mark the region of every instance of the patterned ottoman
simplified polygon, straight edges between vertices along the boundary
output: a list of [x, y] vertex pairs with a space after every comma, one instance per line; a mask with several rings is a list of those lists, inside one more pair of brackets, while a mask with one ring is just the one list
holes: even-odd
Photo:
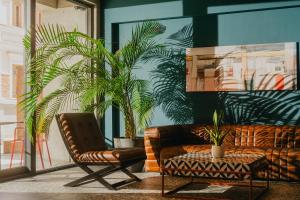
[[[268, 161], [264, 155], [252, 154], [228, 154], [223, 157], [225, 158], [212, 159], [210, 153], [194, 152], [196, 153], [189, 153], [163, 160], [162, 171], [162, 195], [167, 196], [193, 183], [204, 183], [202, 182], [195, 182], [193, 177], [198, 177], [217, 178], [228, 179], [249, 180], [249, 185], [241, 184], [231, 184], [229, 185], [241, 186], [245, 186], [249, 187], [249, 199], [253, 199], [253, 187], [263, 187], [264, 189], [259, 196], [269, 188], [269, 182]], [[181, 176], [185, 176], [192, 177], [192, 180], [188, 183], [172, 190], [166, 193], [164, 191], [164, 175]], [[267, 175], [267, 182], [266, 186], [256, 185], [252, 185], [253, 177], [258, 171], [264, 171]]]

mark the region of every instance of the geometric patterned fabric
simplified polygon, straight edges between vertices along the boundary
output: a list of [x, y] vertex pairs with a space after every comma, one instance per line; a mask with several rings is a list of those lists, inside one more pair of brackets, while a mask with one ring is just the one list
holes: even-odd
[[163, 169], [166, 174], [170, 175], [185, 176], [202, 177], [236, 179], [247, 179], [250, 177], [250, 173], [255, 173], [260, 170], [265, 170], [268, 166], [267, 160], [264, 155], [254, 154], [225, 154], [223, 158], [213, 159], [210, 153], [193, 152], [177, 156], [164, 160], [163, 165]]

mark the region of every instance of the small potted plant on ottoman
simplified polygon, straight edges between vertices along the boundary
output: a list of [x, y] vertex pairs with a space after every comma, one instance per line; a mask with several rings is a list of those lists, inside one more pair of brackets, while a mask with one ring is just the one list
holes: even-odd
[[213, 158], [220, 158], [224, 157], [224, 148], [222, 144], [226, 136], [229, 132], [229, 130], [223, 130], [222, 131], [221, 126], [223, 122], [223, 113], [218, 113], [215, 109], [213, 116], [213, 126], [210, 128], [205, 128], [206, 132], [208, 133], [210, 137], [210, 141], [212, 142], [211, 153]]

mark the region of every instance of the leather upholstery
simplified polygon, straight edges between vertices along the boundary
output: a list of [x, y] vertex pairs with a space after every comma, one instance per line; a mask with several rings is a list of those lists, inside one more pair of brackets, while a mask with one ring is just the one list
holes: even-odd
[[[271, 174], [270, 178], [276, 180], [289, 180], [291, 181], [300, 180], [300, 127], [296, 126], [255, 125], [223, 125], [223, 129], [230, 130], [230, 134], [226, 138], [224, 142], [225, 152], [238, 153], [254, 153], [266, 155], [267, 158], [270, 163]], [[190, 152], [200, 151], [203, 152], [209, 152], [211, 147], [209, 137], [205, 131], [206, 125], [175, 125], [177, 126], [155, 127], [146, 129], [144, 138], [147, 157], [146, 164], [146, 171], [160, 171], [160, 161], [163, 159]], [[260, 173], [256, 176], [260, 178], [264, 178], [266, 174]], [[171, 133], [175, 130], [174, 134]]]
[[81, 154], [78, 160], [83, 163], [91, 162], [96, 163], [117, 163], [128, 162], [126, 161], [141, 159], [141, 160], [145, 159], [145, 152], [143, 148], [132, 148], [128, 149], [126, 148], [124, 149], [115, 149], [103, 151], [91, 151]]
[[136, 160], [144, 160], [146, 157], [144, 148], [139, 148], [117, 149], [108, 150], [105, 143], [104, 138], [97, 123], [96, 119], [93, 113], [65, 113], [58, 115], [57, 120], [59, 124], [61, 130], [61, 134], [67, 148], [72, 158], [76, 163], [95, 164], [105, 163], [120, 164], [131, 161]]

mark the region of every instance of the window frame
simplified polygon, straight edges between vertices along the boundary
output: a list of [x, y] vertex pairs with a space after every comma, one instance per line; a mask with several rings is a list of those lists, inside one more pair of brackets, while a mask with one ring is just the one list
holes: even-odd
[[[9, 169], [0, 170], [0, 182], [2, 182], [25, 177], [33, 176], [39, 174], [47, 173], [68, 168], [76, 166], [74, 164], [69, 164], [50, 168], [41, 170], [37, 170], [36, 165], [36, 146], [35, 133], [33, 134], [31, 142], [27, 133], [25, 133], [25, 165], [21, 167], [17, 167]], [[101, 35], [100, 30], [100, 2], [95, 0], [66, 0], [84, 7], [88, 9], [88, 33], [93, 37], [97, 38]], [[36, 38], [35, 36], [36, 16], [36, 6], [37, 0], [24, 0], [24, 8], [22, 13], [24, 18], [22, 21], [25, 30], [30, 30], [32, 34], [31, 48], [32, 56], [34, 55], [35, 51], [35, 42]], [[25, 88], [25, 91], [27, 91], [31, 88]], [[25, 70], [26, 72], [26, 65]]]

